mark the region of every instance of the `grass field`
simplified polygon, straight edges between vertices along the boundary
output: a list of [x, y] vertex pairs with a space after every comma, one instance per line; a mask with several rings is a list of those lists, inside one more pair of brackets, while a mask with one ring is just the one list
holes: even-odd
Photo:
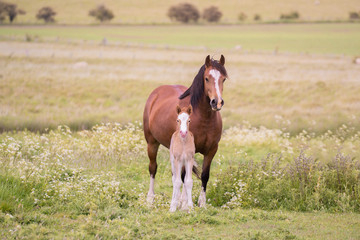
[[[360, 218], [359, 183], [360, 169], [359, 157], [358, 147], [360, 142], [359, 133], [345, 140], [340, 135], [326, 134], [319, 137], [313, 137], [304, 133], [290, 138], [278, 130], [258, 129], [247, 126], [231, 129], [225, 132], [217, 155], [212, 165], [212, 172], [208, 187], [208, 203], [206, 209], [195, 208], [191, 213], [179, 212], [172, 214], [168, 212], [172, 188], [170, 166], [167, 149], [161, 148], [158, 160], [159, 165], [155, 188], [156, 196], [153, 206], [146, 204], [146, 192], [148, 188], [148, 178], [146, 147], [141, 128], [138, 124], [123, 125], [98, 125], [90, 131], [72, 132], [64, 126], [40, 135], [29, 132], [9, 133], [0, 135], [0, 234], [4, 239], [23, 238], [72, 238], [118, 238], [131, 239], [135, 238], [154, 239], [235, 239], [356, 239], [360, 237]], [[200, 180], [194, 180], [194, 202], [200, 191]], [[301, 149], [305, 149], [305, 156], [298, 158]], [[294, 167], [298, 165], [302, 166], [297, 171]], [[202, 163], [198, 155], [197, 162]]]
[[274, 51], [275, 49], [282, 52], [334, 54], [344, 54], [352, 56], [360, 54], [360, 24], [274, 24], [272, 25], [253, 25], [231, 26], [145, 26], [95, 27], [83, 26], [73, 27], [51, 26], [16, 27], [4, 26], [0, 28], [0, 36], [17, 38], [23, 40], [27, 33], [33, 40], [37, 37], [44, 40], [49, 40], [66, 41], [70, 40], [89, 41], [95, 41], [99, 42], [104, 38], [111, 42], [116, 42], [126, 44], [173, 46], [200, 47], [214, 49], [233, 49], [237, 47], [247, 51], [258, 50]]
[[[355, 24], [322, 24], [296, 25], [204, 26], [48, 27], [0, 27], [0, 177], [0, 236], [4, 239], [86, 239], [90, 238], [113, 239], [235, 239], [360, 239], [360, 150], [360, 66], [353, 63], [354, 57], [360, 54], [359, 26]], [[145, 101], [152, 90], [161, 84], [179, 84], [189, 86], [208, 53], [216, 58], [224, 53], [229, 77], [224, 86], [224, 106], [222, 111], [224, 130], [219, 150], [213, 161], [207, 195], [207, 209], [196, 208], [190, 213], [182, 212], [168, 213], [172, 187], [168, 150], [161, 147], [158, 160], [159, 165], [155, 188], [155, 202], [151, 207], [145, 201], [149, 182], [147, 153], [140, 122]], [[200, 187], [200, 181], [194, 179], [193, 199], [196, 203]], [[202, 158], [196, 154], [196, 160], [201, 166]], [[108, 40], [107, 44], [100, 44], [104, 36]]]
[[[39, 0], [41, 1], [14, 0], [13, 2], [26, 11], [27, 15], [20, 15], [16, 21], [19, 23], [38, 23], [35, 16], [40, 7], [51, 6], [57, 13], [55, 18], [58, 23], [75, 24], [73, 23], [82, 24], [97, 23], [94, 19], [88, 16], [89, 10], [95, 7], [99, 4], [105, 4], [114, 12], [115, 16], [111, 23], [137, 24], [166, 23], [170, 22], [167, 13], [169, 7], [179, 3], [179, 1], [173, 0], [144, 1], [140, 0], [128, 1], [107, 0], [99, 1], [84, 0], [72, 1], [66, 1], [54, 0], [50, 2]], [[261, 0], [246, 1], [228, 0], [224, 1], [216, 0], [211, 2], [203, 0], [196, 0], [191, 2], [202, 12], [204, 8], [214, 5], [219, 7], [223, 14], [221, 22], [226, 23], [237, 23], [240, 12], [244, 12], [248, 17], [247, 21], [252, 23], [254, 14], [260, 14], [263, 21], [271, 21], [278, 20], [281, 14], [297, 10], [300, 14], [300, 19], [304, 21], [330, 21], [347, 20], [350, 11], [358, 11], [358, 0], [334, 0], [320, 1], [316, 4], [317, 1], [293, 0], [271, 0], [271, 2], [265, 2]]]

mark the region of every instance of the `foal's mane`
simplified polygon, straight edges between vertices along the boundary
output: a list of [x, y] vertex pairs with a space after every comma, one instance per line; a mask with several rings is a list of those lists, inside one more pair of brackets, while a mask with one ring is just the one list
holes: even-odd
[[[181, 95], [180, 95], [179, 99], [183, 99], [188, 96], [190, 95], [190, 102], [194, 110], [197, 107], [200, 101], [204, 94], [204, 83], [205, 63], [200, 69], [198, 73], [195, 77], [191, 86]], [[212, 59], [211, 60], [211, 66], [219, 71], [222, 75], [227, 76], [227, 72], [224, 66], [217, 61]]]

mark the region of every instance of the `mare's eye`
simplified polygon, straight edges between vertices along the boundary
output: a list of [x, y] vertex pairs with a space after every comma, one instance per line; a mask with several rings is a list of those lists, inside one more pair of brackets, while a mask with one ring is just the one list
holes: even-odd
[[179, 122], [179, 119], [175, 120], [178, 122]]
[[207, 78], [205, 78], [206, 82], [209, 82], [209, 79]]
[[192, 121], [188, 120], [189, 123]]
[[226, 80], [226, 78], [224, 78], [223, 82], [227, 81]]

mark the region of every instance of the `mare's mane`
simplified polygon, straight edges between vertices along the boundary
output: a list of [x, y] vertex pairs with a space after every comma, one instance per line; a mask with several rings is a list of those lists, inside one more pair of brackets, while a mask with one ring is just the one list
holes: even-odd
[[[181, 95], [180, 95], [179, 99], [183, 99], [188, 96], [190, 95], [190, 102], [194, 110], [197, 107], [200, 101], [204, 94], [204, 83], [205, 63], [200, 69], [198, 73], [195, 77], [191, 86]], [[222, 75], [227, 76], [227, 73], [225, 67], [217, 61], [212, 59], [211, 62], [211, 66], [218, 70]]]

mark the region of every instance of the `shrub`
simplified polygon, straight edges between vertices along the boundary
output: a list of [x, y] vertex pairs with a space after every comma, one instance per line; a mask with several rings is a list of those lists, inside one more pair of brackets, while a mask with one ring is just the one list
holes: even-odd
[[191, 21], [196, 22], [197, 22], [200, 16], [200, 14], [198, 10], [194, 5], [187, 3], [181, 3], [175, 6], [171, 6], [168, 11], [168, 17], [172, 20], [178, 21], [183, 23], [187, 23]]
[[349, 12], [349, 19], [352, 20], [359, 20], [360, 18], [360, 13], [356, 12]]
[[247, 15], [245, 13], [241, 12], [238, 16], [238, 20], [241, 21], [245, 21], [247, 19]]
[[102, 22], [107, 21], [109, 21], [114, 18], [114, 15], [112, 11], [104, 6], [105, 5], [99, 5], [99, 6], [89, 11], [89, 16], [93, 16], [94, 17], [100, 21]]
[[16, 4], [13, 4], [0, 1], [0, 21], [4, 21], [8, 16], [10, 23], [12, 23], [14, 19], [15, 19], [18, 14], [26, 14], [26, 12], [24, 10], [20, 9], [18, 9]]
[[210, 6], [209, 8], [204, 9], [202, 16], [202, 18], [209, 22], [218, 22], [222, 16], [222, 14], [218, 8], [214, 6]]
[[261, 21], [261, 16], [259, 14], [255, 14], [254, 16], [254, 20], [257, 21]]
[[300, 16], [298, 12], [296, 11], [292, 11], [294, 12], [291, 12], [287, 14], [281, 14], [280, 17], [281, 20], [290, 20], [299, 19]]
[[55, 21], [54, 17], [57, 13], [50, 7], [46, 6], [48, 7], [44, 7], [39, 10], [36, 16], [36, 18], [40, 20], [44, 20], [47, 24], [49, 22], [53, 22]]

